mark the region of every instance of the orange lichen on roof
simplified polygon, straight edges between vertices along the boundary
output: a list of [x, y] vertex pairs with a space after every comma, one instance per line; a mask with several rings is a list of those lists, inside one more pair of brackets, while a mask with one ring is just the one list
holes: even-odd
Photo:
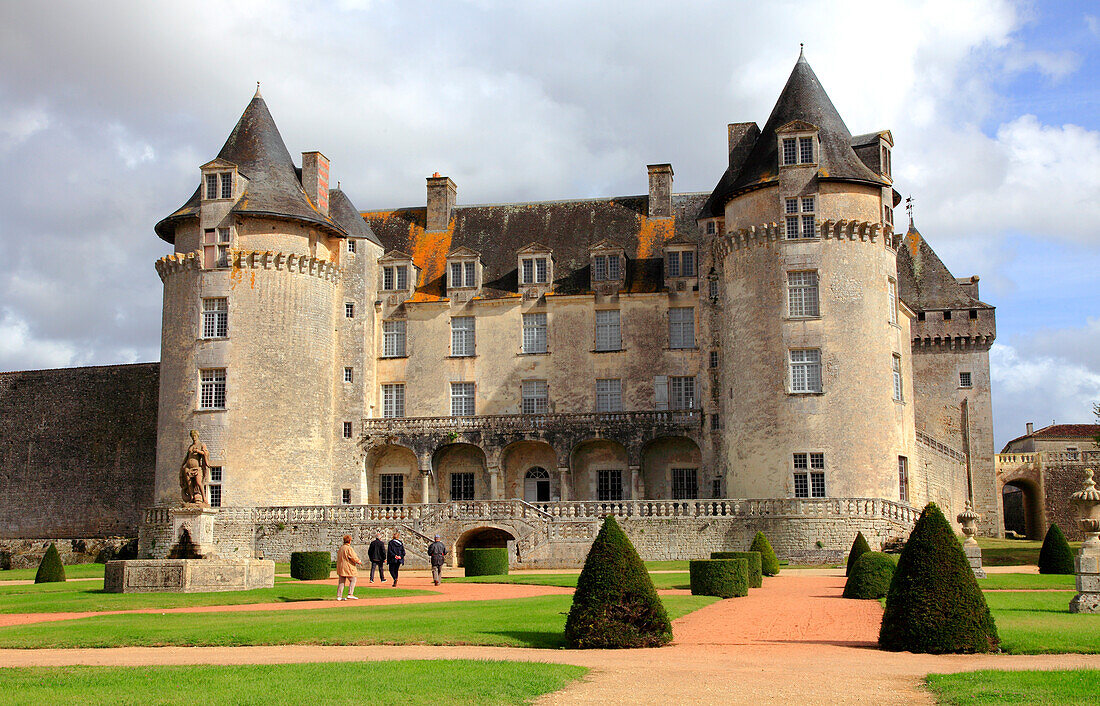
[[658, 254], [658, 249], [675, 235], [675, 218], [665, 218], [651, 219], [644, 215], [639, 215], [638, 247], [636, 255], [637, 259], [646, 259]]
[[443, 279], [445, 272], [447, 254], [449, 253], [455, 223], [452, 218], [446, 230], [428, 233], [419, 223], [409, 223], [408, 252], [412, 255], [414, 264], [421, 269], [422, 277], [421, 283], [410, 301], [432, 301], [443, 297]]

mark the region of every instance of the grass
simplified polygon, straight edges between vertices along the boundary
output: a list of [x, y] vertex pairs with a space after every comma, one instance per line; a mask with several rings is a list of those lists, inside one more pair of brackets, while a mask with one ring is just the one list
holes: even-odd
[[[194, 593], [105, 593], [101, 582], [76, 582], [0, 586], [0, 613], [96, 612], [100, 611], [223, 605], [239, 605], [260, 603], [330, 600], [335, 596], [336, 587], [329, 585], [301, 583], [294, 581], [280, 581], [272, 588], [224, 592]], [[433, 594], [433, 591], [381, 588], [364, 589], [361, 585], [358, 592], [361, 597], [392, 597]]]
[[284, 706], [313, 706], [321, 699], [327, 704], [393, 704], [445, 702], [455, 704], [527, 704], [540, 695], [559, 690], [589, 671], [579, 666], [536, 663], [462, 660], [406, 661], [220, 666], [82, 667], [0, 669], [0, 704], [89, 703], [134, 704], [267, 704], [273, 700], [273, 685], [288, 685], [277, 689], [277, 701]]
[[985, 706], [1033, 704], [1037, 705], [1056, 704], [1095, 704], [1097, 700], [1097, 681], [1100, 677], [1100, 671], [1093, 670], [1039, 671], [1009, 671], [985, 670], [953, 674], [933, 674], [926, 677], [925, 683], [936, 697], [938, 703], [956, 706]]
[[[93, 578], [103, 578], [105, 565], [96, 563], [65, 565], [66, 579]], [[0, 570], [0, 581], [34, 580], [38, 567], [26, 569], [16, 569]]]
[[[480, 583], [534, 585], [575, 588], [580, 574], [518, 574], [516, 575], [445, 578], [445, 582], [464, 583]], [[649, 574], [657, 589], [690, 589], [689, 576], [687, 572]]]
[[647, 571], [681, 571], [685, 572], [689, 570], [689, 561], [685, 560], [673, 560], [669, 561], [644, 561]]
[[1075, 577], [1071, 575], [1041, 574], [988, 574], [986, 578], [978, 580], [978, 585], [984, 590], [1037, 590], [1050, 589], [1073, 590], [1075, 586]]
[[1001, 641], [1001, 648], [1007, 652], [1019, 654], [1080, 653], [1100, 653], [1100, 615], [1069, 613], [1068, 605], [1074, 595], [1072, 591], [1049, 591], [1045, 592], [1001, 593], [986, 593], [985, 598], [993, 614]]
[[[1042, 542], [1037, 540], [1021, 540], [984, 537], [978, 537], [977, 541], [982, 550], [982, 560], [984, 566], [1002, 566], [1033, 565], [1037, 564]], [[1080, 542], [1071, 542], [1070, 546], [1076, 552], [1080, 546]]]
[[[41, 623], [0, 628], [0, 648], [60, 648], [142, 646], [222, 646], [300, 644], [428, 644], [443, 645], [456, 644], [551, 648], [564, 648], [563, 625], [573, 597], [566, 595], [492, 601], [472, 601], [416, 605], [368, 606], [346, 603], [338, 607], [311, 610], [307, 613], [284, 611], [105, 615], [75, 620]], [[671, 619], [713, 603], [717, 598], [696, 596], [671, 596], [662, 598]]]

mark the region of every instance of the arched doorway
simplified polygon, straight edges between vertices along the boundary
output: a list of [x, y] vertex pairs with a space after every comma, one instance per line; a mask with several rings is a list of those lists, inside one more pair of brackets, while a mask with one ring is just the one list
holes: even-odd
[[458, 566], [464, 566], [463, 553], [467, 548], [508, 548], [510, 542], [514, 542], [515, 538], [509, 531], [495, 527], [479, 527], [467, 531], [460, 536], [456, 542], [453, 555], [457, 558]]
[[551, 481], [549, 472], [545, 468], [536, 466], [529, 469], [526, 473], [524, 479], [524, 500], [527, 502], [550, 502], [551, 498]]
[[1005, 483], [1002, 492], [1002, 498], [1004, 513], [1004, 528], [1006, 532], [1011, 531], [1031, 539], [1042, 539], [1044, 530], [1042, 518], [1042, 507], [1039, 497], [1038, 489], [1031, 482], [1024, 480], [1016, 480]]

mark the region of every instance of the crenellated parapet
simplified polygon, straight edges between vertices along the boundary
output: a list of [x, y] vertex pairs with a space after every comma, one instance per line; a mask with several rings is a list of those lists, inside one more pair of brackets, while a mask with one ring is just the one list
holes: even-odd
[[[303, 254], [268, 251], [232, 250], [229, 254], [229, 269], [234, 271], [247, 270], [272, 270], [314, 276], [335, 283], [340, 280], [341, 270], [336, 264], [330, 261]], [[184, 253], [174, 253], [159, 259], [155, 262], [155, 268], [163, 282], [171, 274], [186, 270], [203, 271], [201, 250]]]
[[912, 346], [916, 349], [948, 348], [953, 349], [970, 347], [987, 349], [996, 339], [995, 309], [982, 304], [980, 307], [936, 310], [929, 309], [918, 312], [918, 318], [911, 323]]
[[156, 270], [162, 281], [166, 280], [169, 275], [186, 270], [203, 270], [202, 264], [201, 251], [194, 251], [185, 253], [174, 253], [163, 257], [157, 260], [154, 264]]
[[[817, 225], [820, 240], [847, 241], [882, 242], [886, 247], [896, 251], [901, 241], [901, 236], [893, 232], [892, 227], [875, 222], [842, 219], [819, 221]], [[782, 241], [786, 241], [783, 225], [774, 222], [742, 228], [715, 239], [714, 243], [715, 253], [720, 259], [735, 250]], [[789, 242], [807, 242], [806, 239], [790, 239]]]

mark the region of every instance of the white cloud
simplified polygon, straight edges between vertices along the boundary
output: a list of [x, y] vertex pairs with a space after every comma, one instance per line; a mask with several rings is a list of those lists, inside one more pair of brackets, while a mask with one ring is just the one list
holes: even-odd
[[45, 129], [49, 124], [49, 117], [43, 109], [32, 107], [22, 107], [13, 111], [0, 122], [0, 148], [9, 148], [21, 143], [37, 133]]
[[19, 370], [64, 367], [72, 365], [76, 357], [74, 346], [62, 342], [39, 340], [33, 337], [26, 322], [19, 319], [10, 311], [5, 309], [0, 320], [0, 370]]

